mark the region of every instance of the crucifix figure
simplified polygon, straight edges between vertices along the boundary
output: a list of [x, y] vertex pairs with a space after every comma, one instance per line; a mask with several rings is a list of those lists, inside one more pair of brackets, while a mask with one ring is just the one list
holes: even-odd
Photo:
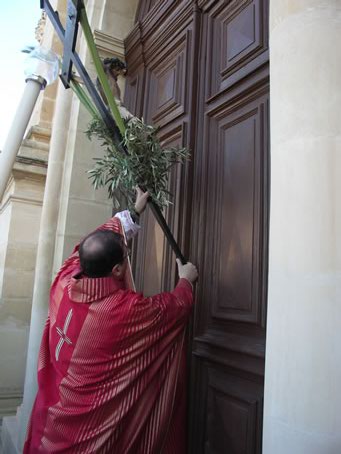
[[[121, 117], [125, 120], [130, 120], [136, 117], [124, 106], [121, 97], [121, 91], [117, 81], [119, 76], [125, 76], [127, 71], [126, 65], [123, 61], [116, 57], [106, 58], [103, 61], [103, 65], [105, 73], [108, 79], [110, 88], [113, 95], [116, 101]], [[108, 107], [108, 103], [105, 94], [98, 78], [96, 80], [96, 87], [101, 95], [102, 99]]]
[[[110, 87], [113, 94], [114, 98], [120, 102], [122, 102], [121, 97], [121, 92], [117, 82], [118, 77], [122, 74], [122, 76], [126, 74], [126, 66], [124, 62], [118, 58], [112, 57], [114, 58], [104, 58], [103, 63], [104, 70], [108, 78]], [[104, 102], [108, 105], [104, 92], [100, 83], [99, 79], [97, 77], [96, 82], [96, 86], [100, 93]]]

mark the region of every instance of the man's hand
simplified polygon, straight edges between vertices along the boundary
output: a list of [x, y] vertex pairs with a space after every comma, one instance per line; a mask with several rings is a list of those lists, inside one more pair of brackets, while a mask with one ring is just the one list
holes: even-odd
[[145, 210], [149, 194], [148, 192], [144, 192], [139, 188], [137, 186], [136, 191], [136, 198], [135, 207], [134, 207], [137, 214], [139, 215]]
[[179, 278], [184, 278], [188, 280], [188, 281], [192, 283], [196, 281], [198, 277], [198, 273], [197, 269], [193, 264], [189, 262], [184, 265], [182, 264], [180, 258], [175, 261], [177, 262]]

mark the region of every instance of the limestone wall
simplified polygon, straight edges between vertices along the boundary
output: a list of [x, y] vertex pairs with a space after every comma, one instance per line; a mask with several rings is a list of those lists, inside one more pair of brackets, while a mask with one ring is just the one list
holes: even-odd
[[341, 60], [337, 55], [341, 34], [341, 4], [339, 0], [272, 0], [270, 6], [271, 150], [271, 188], [269, 274], [264, 423], [264, 454], [339, 454], [341, 450], [340, 384], [341, 380], [341, 219]]
[[[8, 187], [0, 208], [0, 417], [6, 414], [14, 412], [21, 399], [24, 376], [33, 282], [40, 217], [46, 172], [47, 154], [47, 145], [26, 141], [21, 148], [19, 156], [13, 170], [12, 178]], [[41, 146], [38, 150], [34, 146]]]

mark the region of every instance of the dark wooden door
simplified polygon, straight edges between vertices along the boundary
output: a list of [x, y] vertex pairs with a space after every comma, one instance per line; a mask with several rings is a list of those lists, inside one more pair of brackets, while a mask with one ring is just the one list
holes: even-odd
[[[169, 185], [176, 195], [173, 206], [167, 211], [166, 216], [184, 252], [198, 265], [200, 277], [196, 290], [196, 305], [191, 334], [190, 426], [189, 441], [191, 453], [248, 454], [261, 452], [267, 276], [269, 171], [268, 146], [269, 127], [268, 114], [269, 79], [268, 58], [268, 0], [208, 1], [140, 1], [136, 26], [126, 41], [128, 70], [126, 101], [129, 107], [148, 122], [160, 125], [160, 137], [167, 143], [188, 145], [192, 151], [192, 158], [188, 165], [174, 169]], [[138, 287], [148, 294], [172, 288], [176, 278], [174, 259], [150, 213], [143, 218], [144, 230], [136, 250], [135, 267]]]

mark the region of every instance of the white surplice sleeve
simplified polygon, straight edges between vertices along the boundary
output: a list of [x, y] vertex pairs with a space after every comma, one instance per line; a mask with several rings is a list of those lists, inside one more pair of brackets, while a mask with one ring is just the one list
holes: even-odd
[[134, 222], [129, 211], [130, 210], [125, 210], [117, 213], [116, 212], [115, 217], [119, 218], [121, 222], [124, 229], [127, 240], [129, 240], [135, 236], [141, 228], [138, 224]]

